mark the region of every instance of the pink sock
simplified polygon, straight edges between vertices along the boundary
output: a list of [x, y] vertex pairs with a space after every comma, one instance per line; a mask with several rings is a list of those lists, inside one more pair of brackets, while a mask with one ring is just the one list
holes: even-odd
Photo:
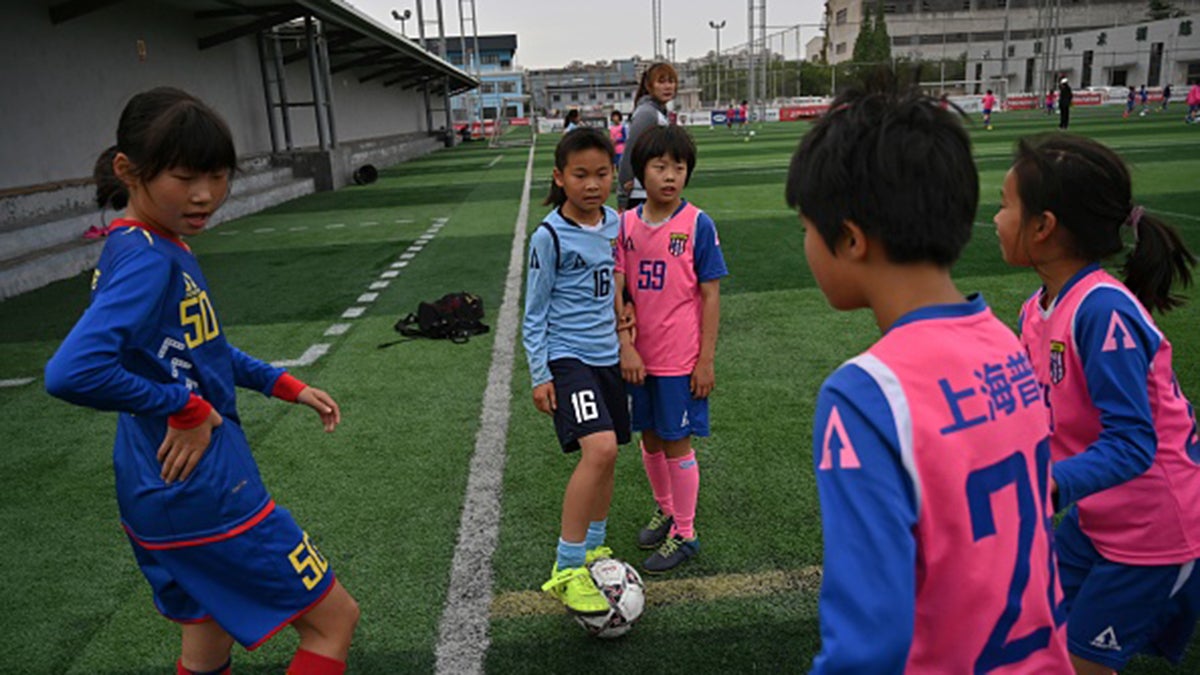
[[643, 463], [655, 499], [661, 511], [668, 516], [673, 514], [672, 483], [665, 452], [651, 453], [647, 452], [643, 442], [641, 446]]
[[668, 460], [668, 464], [674, 510], [674, 530], [687, 540], [695, 537], [694, 524], [697, 505], [699, 484], [699, 472], [694, 449], [686, 455]]

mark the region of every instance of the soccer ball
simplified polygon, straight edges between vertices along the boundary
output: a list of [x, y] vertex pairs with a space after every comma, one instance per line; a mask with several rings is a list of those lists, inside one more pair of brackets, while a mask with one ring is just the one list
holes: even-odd
[[638, 572], [630, 565], [614, 558], [601, 558], [593, 563], [589, 569], [591, 576], [597, 587], [608, 600], [611, 608], [608, 613], [601, 615], [574, 615], [575, 620], [592, 636], [607, 639], [619, 637], [629, 632], [643, 612], [645, 601], [645, 586]]
[[754, 130], [750, 130], [749, 132], [749, 136], [752, 137], [753, 137], [756, 135], [756, 131]]

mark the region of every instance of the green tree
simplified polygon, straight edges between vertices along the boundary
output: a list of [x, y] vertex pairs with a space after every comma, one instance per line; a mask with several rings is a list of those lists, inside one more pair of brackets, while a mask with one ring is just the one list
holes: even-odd
[[858, 65], [866, 64], [872, 62], [875, 49], [875, 34], [874, 23], [870, 14], [864, 14], [863, 18], [860, 24], [860, 29], [855, 41], [852, 54], [852, 61]]
[[881, 63], [890, 62], [891, 58], [891, 50], [890, 37], [887, 30], [884, 7], [882, 0], [877, 0], [875, 8], [875, 18], [873, 28], [873, 60]]
[[1177, 8], [1168, 0], [1149, 0], [1147, 13], [1150, 20], [1159, 20], [1169, 18], [1175, 18], [1186, 15], [1186, 13]]

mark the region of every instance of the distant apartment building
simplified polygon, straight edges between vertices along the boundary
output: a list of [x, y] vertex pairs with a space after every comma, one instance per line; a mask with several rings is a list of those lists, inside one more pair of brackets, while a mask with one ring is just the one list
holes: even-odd
[[648, 64], [630, 59], [591, 64], [573, 63], [564, 68], [532, 69], [527, 71], [528, 87], [532, 100], [532, 104], [541, 114], [556, 116], [570, 109], [579, 109], [586, 116], [607, 116], [615, 109], [625, 113], [631, 113], [640, 74]]
[[[1150, 22], [1147, 0], [882, 0], [893, 57], [920, 60], [958, 59], [969, 54], [976, 56], [967, 71], [967, 78], [991, 77], [990, 73], [1007, 76], [1006, 89], [1012, 91], [1039, 88], [1051, 79], [1059, 65], [1081, 59], [1087, 40], [1073, 37], [1069, 48], [1065, 38], [1084, 33], [1094, 37], [1086, 49], [1092, 52], [1092, 69], [1099, 68], [1109, 54], [1122, 53], [1121, 59], [1135, 59], [1123, 64], [1107, 63], [1108, 69], [1092, 72], [1093, 85], [1108, 85], [1144, 61], [1148, 77], [1152, 58], [1148, 44], [1141, 62], [1136, 60], [1137, 45], [1095, 44], [1096, 36], [1103, 31], [1116, 38], [1126, 28], [1136, 36], [1136, 28]], [[831, 64], [850, 60], [863, 17], [877, 6], [877, 0], [828, 0], [826, 57]], [[1182, 13], [1193, 15], [1200, 11], [1200, 0], [1172, 0], [1172, 6]], [[1173, 39], [1186, 45], [1193, 37], [1176, 32], [1174, 39], [1160, 34], [1164, 54]], [[1180, 62], [1178, 69], [1189, 73], [1190, 62]], [[1082, 80], [1083, 63], [1076, 67]]]
[[[982, 42], [972, 45], [967, 56], [967, 76], [984, 83], [1007, 82], [1008, 92], [1040, 92], [1056, 86], [1057, 81], [1065, 76], [1075, 88], [1108, 87], [1182, 85], [1200, 80], [1200, 21], [1189, 16], [1071, 33], [1044, 40], [1030, 39], [1007, 42]], [[995, 58], [1007, 47], [1007, 58], [1002, 60]]]
[[[446, 60], [472, 74], [476, 73], [476, 66], [481, 84], [477, 90], [455, 96], [451, 101], [454, 123], [465, 123], [474, 117], [473, 109], [478, 104], [482, 119], [519, 118], [528, 116], [523, 68], [517, 64], [516, 55], [518, 41], [515, 33], [478, 36], [478, 62], [474, 57], [476, 38], [468, 36], [465, 40], [466, 52], [469, 57], [464, 59], [463, 45], [465, 41], [458, 36], [446, 36]], [[431, 52], [438, 52], [437, 39], [427, 38], [426, 43]]]

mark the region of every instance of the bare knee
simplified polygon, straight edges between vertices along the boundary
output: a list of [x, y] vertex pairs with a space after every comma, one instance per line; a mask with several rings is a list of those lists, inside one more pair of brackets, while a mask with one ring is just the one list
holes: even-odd
[[302, 648], [344, 660], [360, 616], [360, 609], [358, 603], [339, 582], [335, 581], [335, 586], [319, 604], [308, 612], [294, 621], [293, 625], [300, 635]]
[[582, 461], [587, 463], [600, 470], [609, 471], [615, 466], [618, 453], [618, 448], [615, 435], [611, 432], [604, 432], [589, 435], [581, 440]]

